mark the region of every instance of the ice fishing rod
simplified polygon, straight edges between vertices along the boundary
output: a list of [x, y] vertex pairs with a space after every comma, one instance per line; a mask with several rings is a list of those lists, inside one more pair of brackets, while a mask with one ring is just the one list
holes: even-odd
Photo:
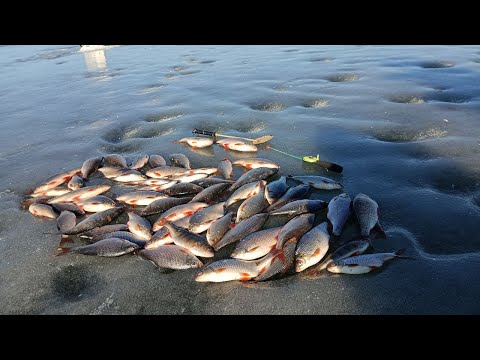
[[[343, 171], [343, 167], [340, 165], [322, 160], [320, 160], [320, 157], [317, 153], [317, 156], [309, 156], [299, 157], [285, 152], [271, 147], [267, 145], [265, 148], [267, 150], [273, 150], [288, 156], [294, 158], [310, 163], [314, 163], [319, 165], [325, 168], [330, 171], [340, 173]], [[192, 133], [197, 134], [211, 136], [213, 137], [220, 136], [218, 137], [236, 138], [247, 140], [252, 142], [252, 144], [259, 144], [264, 143], [272, 139], [274, 137], [270, 135], [263, 136], [255, 139], [246, 138], [237, 136], [226, 135], [217, 133], [218, 132], [197, 129], [193, 129]]]

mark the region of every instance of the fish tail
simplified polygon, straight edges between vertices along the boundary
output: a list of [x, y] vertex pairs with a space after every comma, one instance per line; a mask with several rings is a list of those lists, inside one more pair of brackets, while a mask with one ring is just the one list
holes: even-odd
[[59, 252], [53, 256], [61, 256], [66, 254], [70, 252], [71, 252], [71, 248], [62, 247], [58, 247], [57, 249]]
[[410, 256], [408, 256], [402, 255], [405, 253], [406, 249], [405, 247], [394, 252], [395, 256], [395, 257], [407, 259], [415, 260], [415, 258]]
[[372, 227], [372, 231], [371, 229], [372, 234], [375, 234], [376, 238], [380, 238], [385, 239], [387, 238], [386, 234], [379, 221], [377, 221], [377, 222], [373, 228]]

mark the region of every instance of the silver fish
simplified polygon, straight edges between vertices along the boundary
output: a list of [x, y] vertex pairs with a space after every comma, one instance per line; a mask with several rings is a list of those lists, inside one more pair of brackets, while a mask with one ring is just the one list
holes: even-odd
[[309, 212], [315, 212], [328, 207], [328, 202], [321, 200], [313, 200], [305, 199], [303, 200], [298, 200], [290, 202], [275, 210], [269, 213], [272, 215], [286, 215], [293, 216]]
[[118, 238], [122, 239], [127, 240], [137, 245], [141, 248], [142, 248], [147, 244], [147, 240], [135, 234], [128, 231], [113, 231], [115, 232], [106, 233], [101, 235], [97, 241], [109, 238]]
[[278, 172], [278, 169], [264, 168], [266, 167], [261, 167], [250, 170], [242, 175], [230, 188], [229, 191], [233, 191], [237, 189], [243, 185], [249, 183], [256, 181], [263, 180], [273, 175]]
[[259, 230], [263, 225], [268, 217], [268, 214], [262, 214], [257, 214], [238, 224], [235, 227], [225, 234], [225, 236], [214, 245], [215, 252], [223, 247], [230, 244], [240, 240], [252, 233]]
[[228, 199], [225, 204], [225, 207], [229, 207], [232, 204], [236, 202], [241, 200], [246, 199], [259, 193], [262, 188], [266, 185], [266, 181], [262, 180], [258, 182], [247, 183], [243, 185], [234, 192]]
[[76, 190], [84, 186], [84, 184], [83, 180], [80, 176], [76, 175], [70, 179], [70, 180], [67, 185], [68, 188], [72, 190]]
[[81, 215], [85, 214], [85, 211], [73, 203], [57, 203], [50, 205], [56, 210], [60, 212], [65, 211], [69, 211], [79, 215]]
[[152, 202], [139, 213], [142, 216], [147, 216], [166, 211], [172, 208], [172, 207], [188, 203], [190, 200], [190, 198], [179, 198], [167, 197], [165, 198], [158, 199]]
[[236, 259], [224, 259], [212, 263], [200, 271], [195, 277], [195, 281], [200, 282], [222, 282], [236, 280], [244, 281], [249, 280], [257, 276], [258, 272], [256, 264], [253, 262]]
[[161, 229], [166, 222], [173, 222], [187, 216], [191, 216], [196, 212], [204, 208], [208, 207], [208, 204], [200, 202], [194, 203], [189, 203], [175, 206], [170, 209], [162, 214], [159, 218], [153, 225], [152, 231], [157, 231]]
[[168, 198], [168, 196], [164, 194], [154, 191], [147, 191], [142, 190], [138, 191], [135, 191], [124, 194], [117, 197], [117, 200], [124, 203], [137, 206], [138, 205], [148, 205], [157, 200], [162, 199]]
[[188, 183], [179, 183], [174, 185], [163, 191], [163, 193], [169, 196], [174, 196], [185, 195], [196, 194], [200, 193], [203, 189], [202, 187], [194, 184]]
[[109, 223], [125, 211], [123, 207], [117, 207], [100, 212], [96, 213], [88, 218], [79, 223], [74, 227], [66, 231], [62, 232], [63, 234], [68, 235], [73, 235], [77, 234], [105, 225]]
[[[145, 246], [145, 249], [154, 249], [160, 246], [173, 243], [173, 239], [167, 229], [164, 226], [163, 228], [154, 233], [152, 237]], [[188, 229], [189, 223], [191, 216], [188, 216], [173, 222], [173, 224], [184, 229]]]
[[351, 210], [352, 202], [350, 197], [347, 193], [343, 193], [331, 199], [328, 205], [328, 210], [327, 217], [331, 224], [333, 228], [332, 233], [337, 236], [340, 236], [343, 228], [345, 224], [348, 220], [352, 212]]
[[402, 255], [405, 249], [401, 249], [393, 253], [379, 253], [349, 257], [338, 261], [332, 262], [327, 266], [327, 270], [333, 273], [356, 274], [362, 274], [367, 273], [380, 267], [384, 264], [385, 261], [392, 259], [396, 257], [403, 258]]
[[234, 250], [230, 256], [234, 258], [245, 260], [251, 260], [258, 259], [266, 255], [274, 248], [277, 243], [277, 236], [282, 228], [283, 227], [277, 227], [268, 229], [255, 232], [249, 235], [239, 242]]
[[99, 212], [116, 207], [117, 205], [115, 201], [105, 196], [100, 195], [88, 199], [76, 201], [76, 205], [82, 209], [87, 212]]
[[324, 269], [332, 262], [337, 261], [353, 256], [357, 256], [363, 254], [367, 250], [370, 245], [369, 241], [361, 240], [355, 240], [357, 241], [352, 241], [345, 244], [337, 249], [322, 262], [312, 275], [318, 275], [319, 271]]
[[214, 252], [211, 246], [207, 243], [206, 239], [199, 235], [193, 233], [183, 228], [176, 226], [169, 222], [164, 225], [172, 237], [176, 245], [181, 246], [188, 249], [192, 253], [197, 256], [206, 257], [214, 257]]
[[282, 249], [286, 241], [292, 238], [298, 240], [306, 233], [311, 229], [314, 223], [315, 218], [315, 214], [303, 214], [295, 217], [283, 226], [277, 237], [278, 239], [276, 246], [277, 249]]
[[148, 163], [149, 157], [148, 155], [143, 155], [134, 160], [130, 166], [130, 169], [137, 170], [138, 170], [144, 167]]
[[157, 167], [166, 166], [166, 162], [164, 158], [162, 156], [158, 155], [150, 155], [148, 160], [148, 164], [153, 168]]
[[258, 261], [257, 269], [259, 269], [258, 276], [253, 279], [256, 281], [263, 281], [268, 279], [274, 276], [279, 273], [284, 273], [288, 271], [292, 265], [294, 261], [295, 257], [295, 250], [297, 243], [297, 239], [288, 239], [281, 250], [277, 249], [274, 249], [262, 259]]
[[280, 168], [280, 166], [272, 161], [266, 159], [258, 158], [251, 158], [249, 159], [241, 159], [234, 161], [233, 165], [246, 167], [244, 168], [248, 169], [252, 169], [260, 167], [264, 167], [278, 169]]
[[68, 202], [75, 202], [81, 200], [87, 199], [101, 194], [109, 190], [112, 187], [109, 185], [96, 185], [98, 186], [93, 186], [81, 188], [59, 196], [49, 200], [48, 203], [50, 204]]
[[380, 225], [378, 217], [378, 204], [371, 198], [364, 194], [360, 193], [355, 198], [353, 201], [353, 208], [360, 227], [361, 232], [361, 236], [365, 238], [369, 236], [370, 233], [373, 228], [377, 228], [380, 232], [384, 234], [383, 230]]
[[232, 163], [229, 159], [225, 158], [222, 160], [221, 160], [218, 166], [218, 168], [222, 174], [223, 177], [228, 180], [229, 179], [231, 179], [233, 175], [233, 168]]
[[208, 177], [208, 174], [203, 173], [199, 173], [197, 174], [189, 175], [185, 174], [177, 175], [171, 177], [172, 180], [175, 180], [180, 182], [181, 183], [189, 183], [193, 181], [207, 177]]
[[187, 137], [173, 142], [176, 143], [186, 143], [194, 149], [203, 148], [210, 146], [213, 144], [213, 139], [209, 138], [199, 137]]
[[192, 169], [188, 170], [183, 173], [183, 175], [188, 175], [203, 174], [212, 175], [218, 172], [218, 168], [214, 167], [201, 167], [203, 168]]
[[107, 162], [113, 166], [117, 166], [123, 168], [127, 168], [127, 163], [124, 157], [120, 155], [116, 154], [111, 154], [104, 156], [104, 162]]
[[145, 249], [152, 250], [164, 245], [171, 244], [173, 243], [173, 239], [168, 231], [165, 227], [161, 228], [161, 229], [154, 233], [150, 240], [149, 240], [145, 246]]
[[80, 237], [90, 239], [87, 241], [91, 242], [95, 242], [103, 239], [105, 234], [108, 234], [113, 232], [120, 231], [128, 230], [128, 228], [126, 224], [114, 224], [110, 225], [107, 225], [99, 227], [87, 232], [83, 233]]
[[138, 188], [138, 190], [145, 191], [162, 191], [167, 189], [179, 183], [177, 182], [179, 181], [168, 181], [167, 183], [160, 185], [149, 185]]
[[58, 217], [57, 220], [57, 229], [61, 232], [65, 231], [72, 228], [76, 225], [76, 218], [75, 214], [69, 211], [62, 211]]
[[34, 203], [29, 206], [29, 212], [33, 214], [34, 216], [48, 218], [55, 219], [59, 216], [58, 215], [53, 209], [51, 206], [45, 204], [35, 203]]
[[72, 190], [68, 188], [61, 187], [57, 187], [55, 188], [49, 189], [45, 191], [41, 192], [34, 193], [29, 196], [34, 197], [45, 197], [43, 196], [50, 197], [55, 197], [70, 193], [72, 192]]
[[147, 179], [147, 177], [145, 176], [140, 172], [136, 170], [126, 170], [119, 176], [113, 178], [114, 181], [121, 182], [130, 182], [141, 181]]
[[325, 190], [329, 190], [342, 189], [343, 185], [329, 178], [324, 177], [320, 176], [288, 176], [288, 178], [307, 184], [315, 188]]
[[288, 187], [286, 180], [286, 177], [282, 176], [279, 180], [272, 182], [268, 184], [265, 191], [265, 195], [267, 202], [271, 205], [273, 204], [287, 191]]
[[177, 175], [183, 174], [186, 170], [182, 167], [168, 166], [159, 166], [161, 167], [156, 167], [151, 169], [146, 172], [146, 176], [150, 177], [151, 178], [168, 178], [172, 176]]
[[236, 222], [237, 224], [242, 221], [247, 219], [254, 215], [259, 213], [263, 211], [266, 207], [268, 205], [265, 199], [265, 187], [262, 186], [258, 194], [252, 196], [247, 199], [242, 203], [238, 209], [237, 213]]
[[168, 158], [173, 166], [180, 166], [187, 169], [191, 169], [191, 164], [189, 159], [183, 154], [179, 153], [174, 153], [176, 154], [172, 154], [168, 155]]
[[49, 178], [43, 183], [33, 190], [33, 193], [45, 192], [45, 191], [49, 190], [69, 181], [73, 176], [81, 173], [81, 169], [76, 169], [72, 170], [55, 175]]
[[323, 222], [312, 229], [304, 235], [299, 240], [295, 255], [296, 257], [295, 271], [300, 272], [311, 266], [315, 265], [323, 259], [329, 248], [329, 242], [330, 236], [327, 229], [327, 223]]
[[129, 218], [127, 224], [129, 231], [143, 239], [147, 241], [152, 237], [152, 226], [148, 220], [132, 212], [128, 212], [127, 214]]
[[85, 255], [93, 255], [105, 257], [114, 257], [123, 255], [134, 251], [139, 248], [138, 245], [126, 240], [117, 238], [109, 238], [97, 242], [93, 244], [82, 246], [70, 248], [60, 248], [60, 253], [56, 254], [57, 256], [66, 254], [70, 252], [79, 253]]
[[254, 152], [258, 151], [258, 149], [255, 145], [246, 143], [237, 139], [222, 139], [216, 141], [217, 144], [227, 149], [232, 150], [243, 152]]
[[310, 185], [299, 185], [288, 189], [278, 200], [267, 208], [265, 211], [270, 212], [279, 208], [290, 202], [297, 200], [302, 199], [307, 195], [310, 189]]
[[212, 246], [214, 246], [227, 232], [229, 230], [233, 227], [232, 220], [234, 214], [231, 212], [216, 220], [212, 223], [208, 229], [206, 234], [207, 242]]
[[103, 167], [98, 169], [98, 171], [102, 173], [104, 176], [105, 177], [110, 179], [121, 176], [122, 175], [127, 171], [130, 169], [125, 168], [115, 167], [111, 167], [107, 166], [109, 167]]
[[230, 186], [228, 183], [223, 183], [221, 184], [213, 185], [205, 189], [204, 189], [194, 197], [191, 201], [194, 202], [204, 202], [209, 203], [213, 201], [214, 199], [219, 198], [222, 193]]
[[153, 186], [164, 185], [169, 183], [172, 181], [169, 179], [148, 179], [144, 181], [138, 184], [141, 185], [146, 185]]
[[207, 230], [214, 221], [224, 216], [224, 204], [225, 203], [221, 202], [198, 211], [191, 216], [188, 230], [194, 233], [201, 233]]
[[88, 179], [90, 175], [94, 173], [99, 167], [103, 159], [103, 157], [94, 157], [96, 158], [91, 158], [85, 161], [82, 166], [81, 171], [82, 176], [84, 179]]
[[[41, 196], [39, 197], [29, 198], [21, 202], [21, 207], [25, 209], [28, 209], [30, 205], [35, 204], [33, 203], [42, 204], [46, 204], [52, 197], [45, 196]], [[60, 211], [62, 210], [57, 210]]]
[[192, 182], [193, 184], [198, 185], [204, 188], [221, 183], [226, 183], [233, 184], [234, 182], [235, 181], [211, 177], [212, 178], [206, 178], [193, 181]]
[[163, 268], [179, 270], [184, 269], [203, 267], [203, 263], [194, 255], [188, 250], [179, 246], [173, 245], [162, 245], [155, 249], [151, 250], [140, 250], [138, 253], [141, 257], [147, 259], [158, 267]]

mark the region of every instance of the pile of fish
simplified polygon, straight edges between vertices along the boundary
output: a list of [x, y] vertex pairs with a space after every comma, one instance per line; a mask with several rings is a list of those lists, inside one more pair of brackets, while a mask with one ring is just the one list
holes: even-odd
[[[160, 269], [177, 269], [202, 268], [194, 279], [199, 282], [218, 282], [236, 280], [263, 281], [292, 269], [299, 273], [308, 268], [313, 274], [325, 270], [334, 273], [360, 274], [369, 272], [383, 265], [385, 261], [402, 256], [402, 252], [361, 254], [369, 249], [371, 232], [383, 233], [378, 220], [378, 204], [366, 194], [358, 194], [353, 200], [343, 192], [328, 202], [308, 198], [316, 190], [340, 190], [343, 186], [334, 180], [320, 176], [279, 176], [279, 166], [268, 159], [255, 158], [233, 161], [224, 158], [217, 166], [192, 169], [190, 160], [183, 154], [141, 156], [129, 164], [122, 155], [111, 154], [86, 160], [82, 167], [53, 176], [29, 193], [22, 203], [34, 216], [55, 219], [61, 240], [56, 256], [71, 253], [111, 257], [132, 253], [150, 261]], [[360, 229], [361, 239], [351, 241], [339, 247], [334, 245], [346, 223], [354, 215]], [[236, 140], [221, 141], [222, 145], [238, 151], [251, 151], [250, 145]], [[198, 137], [179, 140], [198, 147], [209, 146], [212, 140]], [[233, 166], [243, 166], [246, 170], [238, 179], [233, 180]], [[84, 245], [66, 247], [63, 243], [80, 241]]]

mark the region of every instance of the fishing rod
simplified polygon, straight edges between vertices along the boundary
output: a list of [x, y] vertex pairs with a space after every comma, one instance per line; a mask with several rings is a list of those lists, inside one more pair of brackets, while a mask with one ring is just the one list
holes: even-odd
[[[317, 153], [317, 156], [307, 156], [301, 157], [293, 155], [267, 145], [265, 148], [267, 150], [273, 150], [293, 158], [295, 158], [305, 162], [318, 164], [319, 165], [330, 171], [340, 173], [343, 171], [343, 167], [340, 165], [322, 160], [320, 160], [320, 157]], [[272, 139], [273, 137], [272, 135], [268, 135], [253, 139], [249, 138], [242, 137], [222, 134], [212, 131], [203, 130], [195, 129], [191, 132], [195, 134], [205, 135], [213, 137], [218, 137], [235, 138], [247, 140], [252, 142], [252, 144], [261, 144], [266, 142]]]

